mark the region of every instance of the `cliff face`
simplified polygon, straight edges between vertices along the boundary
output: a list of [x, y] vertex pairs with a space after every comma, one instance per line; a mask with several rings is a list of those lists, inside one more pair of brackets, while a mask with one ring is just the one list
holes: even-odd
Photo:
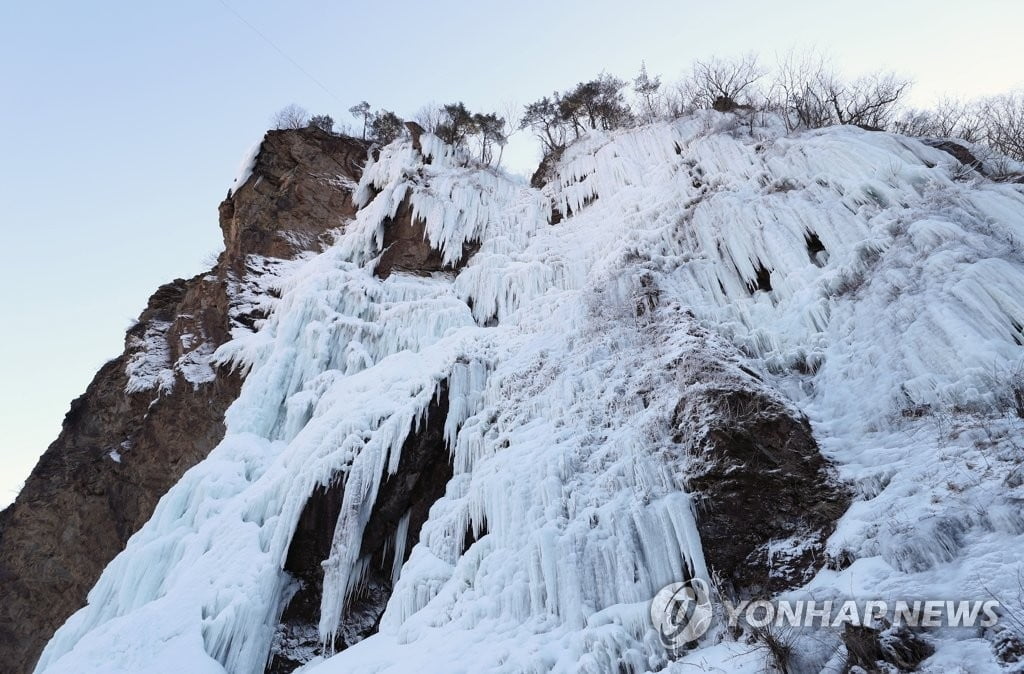
[[[885, 645], [905, 646], [940, 670], [964, 655], [985, 659], [979, 639], [931, 631], [920, 649], [911, 634], [801, 632], [781, 649], [756, 630], [718, 625], [696, 643], [672, 644], [650, 601], [667, 585], [697, 578], [731, 600], [764, 599], [812, 590], [817, 598], [935, 596], [984, 567], [994, 588], [1016, 590], [1022, 568], [1005, 563], [1005, 550], [1020, 552], [1024, 515], [1020, 461], [1021, 327], [1024, 321], [1024, 191], [968, 175], [960, 158], [911, 139], [845, 127], [789, 137], [779, 124], [751, 130], [731, 115], [711, 112], [583, 138], [548, 163], [533, 186], [475, 163], [434, 135], [414, 131], [368, 157], [363, 143], [312, 131], [270, 133], [234, 195], [220, 206], [226, 249], [213, 273], [162, 288], [127, 339], [125, 355], [103, 369], [6, 520], [2, 556], [19, 613], [5, 614], [6, 640], [45, 639], [55, 612], [35, 608], [68, 587], [80, 594], [95, 582], [90, 601], [49, 640], [38, 669], [53, 674], [166, 672], [453, 671], [470, 662], [480, 671], [683, 671], [688, 666], [762, 672], [781, 652], [780, 671], [875, 668]], [[1000, 659], [1011, 641], [993, 631], [984, 635]], [[238, 364], [245, 384], [217, 362]], [[124, 551], [97, 573], [136, 528]], [[28, 571], [54, 564], [38, 582]]]
[[304, 251], [321, 249], [351, 209], [351, 187], [359, 178], [367, 147], [363, 142], [306, 129], [297, 131], [271, 131], [266, 136], [247, 180], [219, 206], [225, 249], [213, 270], [187, 280], [178, 279], [159, 288], [126, 336], [124, 352], [101, 367], [84, 394], [71, 403], [60, 434], [39, 461], [15, 502], [0, 514], [0, 651], [5, 655], [0, 670], [11, 673], [30, 671], [42, 648], [57, 627], [82, 605], [101, 571], [150, 516], [159, 498], [191, 467], [203, 459], [224, 435], [224, 412], [239, 394], [243, 376], [213, 362], [212, 353], [236, 331], [253, 327], [273, 301], [271, 270]]

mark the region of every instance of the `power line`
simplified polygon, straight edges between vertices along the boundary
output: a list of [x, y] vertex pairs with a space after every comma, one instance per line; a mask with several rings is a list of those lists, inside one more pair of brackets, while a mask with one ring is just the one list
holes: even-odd
[[321, 82], [275, 43], [269, 37], [248, 21], [224, 0], [219, 0], [220, 4], [244, 24], [272, 47], [276, 51], [313, 82], [329, 95], [341, 104], [345, 106], [345, 103]]

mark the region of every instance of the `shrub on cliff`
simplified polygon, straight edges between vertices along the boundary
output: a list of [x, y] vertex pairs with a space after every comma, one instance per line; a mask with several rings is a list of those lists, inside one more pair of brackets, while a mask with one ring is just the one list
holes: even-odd
[[323, 113], [322, 115], [315, 115], [309, 119], [308, 127], [317, 128], [328, 133], [333, 133], [334, 129], [335, 123], [332, 117]]
[[296, 104], [292, 103], [278, 111], [272, 118], [273, 128], [278, 129], [298, 129], [305, 128], [310, 122], [309, 112]]

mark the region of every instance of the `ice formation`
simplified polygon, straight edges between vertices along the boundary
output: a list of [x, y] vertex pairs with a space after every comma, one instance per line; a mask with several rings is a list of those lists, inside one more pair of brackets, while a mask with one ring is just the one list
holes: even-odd
[[169, 321], [153, 320], [145, 327], [144, 333], [140, 336], [129, 334], [126, 345], [132, 352], [125, 365], [126, 380], [125, 393], [135, 393], [152, 390], [159, 394], [169, 393], [174, 388], [176, 375], [179, 374], [194, 387], [214, 380], [216, 375], [212, 366], [213, 346], [201, 336], [188, 333], [180, 335], [178, 339], [182, 355], [172, 362], [173, 354], [169, 344], [172, 325]]
[[[255, 331], [241, 331], [213, 357], [250, 370], [241, 395], [228, 412], [225, 441], [164, 496], [151, 519], [106, 570], [83, 608], [56, 633], [39, 663], [38, 672], [262, 672], [289, 581], [282, 566], [302, 508], [315, 488], [343, 475], [344, 499], [325, 571], [319, 630], [326, 643], [338, 629], [345, 601], [359, 586], [366, 567], [358, 545], [382, 480], [396, 470], [404, 441], [444, 386], [450, 407], [444, 426], [455, 474], [433, 507], [407, 562], [391, 570], [396, 581], [377, 633], [347, 650], [305, 666], [302, 672], [401, 671], [581, 671], [686, 669], [686, 662], [758, 670], [765, 658], [727, 641], [696, 650], [681, 663], [668, 663], [647, 618], [650, 598], [666, 583], [707, 573], [690, 494], [681, 489], [687, 462], [669, 449], [668, 417], [692, 381], [677, 370], [709, 361], [753, 369], [811, 418], [819, 444], [858, 496], [829, 542], [829, 555], [853, 560], [841, 570], [822, 570], [802, 592], [900, 595], [998, 593], [1010, 604], [1024, 554], [1019, 468], [1022, 423], [1008, 411], [1024, 386], [1024, 188], [975, 177], [965, 181], [955, 158], [918, 140], [844, 126], [788, 136], [775, 126], [745, 130], [732, 115], [707, 114], [610, 133], [594, 132], [567, 149], [553, 181], [541, 191], [468, 163], [428, 133], [419, 152], [406, 139], [392, 143], [367, 167], [355, 195], [360, 210], [329, 249], [287, 268], [269, 319]], [[373, 276], [386, 224], [406, 198], [447, 263], [459, 260], [468, 241], [480, 247], [458, 274]], [[980, 636], [938, 636], [934, 671], [977, 660]], [[153, 378], [149, 360], [139, 359], [137, 382]]]

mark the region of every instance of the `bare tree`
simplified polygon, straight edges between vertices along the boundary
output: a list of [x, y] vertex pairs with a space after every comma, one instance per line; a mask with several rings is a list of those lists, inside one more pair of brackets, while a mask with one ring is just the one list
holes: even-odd
[[889, 125], [901, 99], [911, 86], [911, 80], [897, 76], [893, 73], [880, 72], [861, 77], [851, 82], [845, 82], [834, 73], [826, 72], [819, 76], [815, 92], [831, 111], [835, 123], [864, 126], [874, 128], [884, 128]]
[[275, 129], [296, 129], [305, 128], [309, 123], [309, 113], [303, 108], [293, 103], [281, 109], [273, 116], [272, 121]]
[[952, 99], [942, 99], [931, 109], [913, 109], [905, 111], [895, 124], [895, 130], [906, 135], [925, 137], [959, 139], [982, 146], [969, 150], [982, 160], [988, 172], [994, 174], [1014, 172], [1007, 159], [1024, 161], [1024, 90], [966, 102]]
[[520, 130], [521, 113], [521, 109], [517, 102], [513, 101], [505, 101], [500, 105], [499, 112], [504, 123], [501, 132], [502, 140], [498, 143], [500, 150], [495, 165], [500, 167], [504, 150], [507, 144], [508, 140]]
[[934, 134], [941, 137], [955, 137], [970, 141], [979, 140], [982, 134], [981, 121], [976, 111], [970, 106], [960, 100], [945, 98], [939, 101], [933, 109], [933, 116]]
[[911, 86], [911, 81], [890, 72], [878, 72], [849, 81], [841, 77], [823, 56], [814, 51], [800, 52], [791, 51], [779, 59], [768, 97], [768, 107], [782, 115], [790, 131], [799, 128], [818, 128], [835, 124], [850, 124], [881, 129], [892, 124], [902, 99]]
[[657, 96], [657, 105], [668, 118], [676, 118], [694, 112], [697, 107], [695, 103], [696, 93], [694, 84], [691, 78], [687, 78], [670, 86], [662, 87]]
[[921, 109], [906, 109], [894, 123], [894, 129], [899, 133], [910, 136], [921, 137], [949, 137], [937, 132], [940, 125], [933, 110]]
[[768, 98], [768, 107], [781, 115], [790, 131], [799, 128], [818, 128], [830, 124], [832, 119], [831, 112], [820, 95], [818, 84], [829, 70], [825, 58], [814, 51], [798, 52], [791, 50], [778, 59], [774, 77], [769, 89]]
[[1024, 92], [1019, 91], [986, 99], [979, 104], [979, 114], [984, 132], [984, 142], [993, 149], [1015, 160], [1024, 161]]
[[752, 103], [758, 81], [766, 74], [760, 65], [756, 54], [750, 53], [732, 61], [714, 57], [707, 60], [698, 60], [693, 64], [691, 85], [694, 102], [698, 107], [719, 109], [724, 111], [733, 109], [739, 105]]
[[946, 98], [938, 101], [935, 106], [929, 109], [907, 109], [894, 124], [894, 129], [900, 133], [919, 137], [956, 138], [972, 142], [981, 141], [984, 135], [984, 126], [978, 105], [971, 105], [959, 100]]
[[518, 132], [521, 119], [522, 110], [520, 105], [516, 101], [506, 100], [499, 107], [498, 113], [505, 121], [505, 133], [506, 137], [510, 137]]
[[424, 130], [430, 133], [434, 133], [445, 117], [443, 108], [435, 102], [430, 102], [419, 109], [413, 116], [413, 120], [422, 126]]

